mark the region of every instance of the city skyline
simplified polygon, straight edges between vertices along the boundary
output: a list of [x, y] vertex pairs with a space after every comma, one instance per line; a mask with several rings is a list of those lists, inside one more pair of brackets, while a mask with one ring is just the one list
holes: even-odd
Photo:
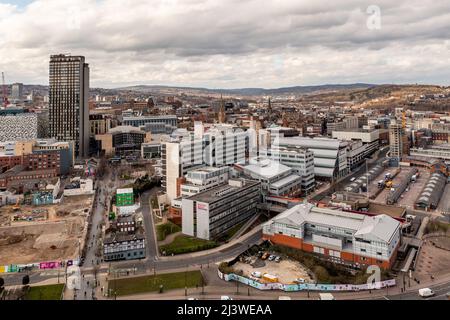
[[92, 87], [113, 88], [136, 85], [162, 85], [229, 89], [250, 87], [275, 88], [292, 86], [364, 82], [374, 84], [392, 83], [396, 84], [411, 83], [449, 85], [448, 76], [450, 62], [447, 57], [450, 46], [450, 10], [446, 1], [434, 1], [431, 6], [427, 1], [399, 1], [394, 4], [384, 1], [348, 1], [344, 4], [310, 3], [303, 1], [268, 2], [262, 7], [255, 1], [221, 3], [217, 1], [136, 1], [124, 9], [121, 1], [24, 1], [2, 0], [0, 4], [0, 57], [0, 69], [6, 73], [7, 83], [48, 84], [48, 59], [51, 54], [66, 53], [85, 56], [91, 63]]

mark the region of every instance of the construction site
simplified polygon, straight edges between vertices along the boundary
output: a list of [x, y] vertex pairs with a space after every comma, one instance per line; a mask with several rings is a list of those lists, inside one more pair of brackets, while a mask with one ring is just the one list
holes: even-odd
[[0, 208], [0, 265], [21, 264], [30, 264], [49, 261], [59, 261], [77, 259], [81, 250], [84, 246], [84, 241], [87, 230], [87, 218], [91, 211], [94, 195], [87, 196], [65, 197], [63, 203], [39, 206], [23, 205], [5, 206]]

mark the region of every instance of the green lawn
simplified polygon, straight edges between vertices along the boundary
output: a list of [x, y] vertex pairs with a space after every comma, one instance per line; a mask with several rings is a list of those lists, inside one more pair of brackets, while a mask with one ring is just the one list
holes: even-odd
[[157, 240], [160, 241], [164, 240], [169, 234], [175, 233], [181, 231], [181, 227], [171, 222], [167, 222], [167, 223], [159, 225], [156, 226]]
[[64, 286], [64, 284], [54, 284], [56, 285], [36, 286], [30, 287], [30, 289], [25, 299], [28, 300], [60, 300]]
[[174, 273], [164, 274], [140, 277], [136, 277], [124, 279], [110, 280], [108, 283], [108, 287], [112, 292], [116, 291], [118, 296], [137, 294], [142, 293], [155, 291], [159, 291], [161, 284], [164, 290], [177, 289], [188, 287], [189, 288], [203, 285], [202, 284], [202, 275], [200, 271], [193, 271]]
[[181, 234], [176, 237], [172, 243], [165, 245], [160, 247], [160, 251], [166, 253], [166, 255], [179, 254], [193, 252], [210, 249], [218, 246], [217, 242], [195, 238]]

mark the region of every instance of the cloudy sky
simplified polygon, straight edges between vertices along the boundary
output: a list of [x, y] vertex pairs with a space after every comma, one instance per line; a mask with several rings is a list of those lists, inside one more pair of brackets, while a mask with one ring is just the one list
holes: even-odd
[[50, 54], [65, 53], [84, 55], [91, 68], [91, 87], [114, 87], [139, 84], [158, 84], [220, 88], [262, 87], [275, 88], [284, 86], [363, 82], [370, 83], [424, 83], [450, 85], [450, 0], [313, 0], [96, 0], [0, 0], [0, 70], [5, 72], [8, 83], [15, 82], [48, 84], [48, 64]]

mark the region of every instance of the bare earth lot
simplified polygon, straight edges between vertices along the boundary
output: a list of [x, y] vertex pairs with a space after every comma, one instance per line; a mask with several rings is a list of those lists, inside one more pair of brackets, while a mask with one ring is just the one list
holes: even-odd
[[[49, 261], [57, 261], [76, 258], [78, 255], [79, 245], [81, 240], [81, 247], [84, 245], [83, 240], [87, 225], [86, 221], [93, 198], [92, 196], [82, 196], [78, 197], [65, 197], [63, 203], [58, 205], [32, 206], [23, 206], [15, 212], [11, 206], [0, 207], [0, 220], [3, 224], [0, 228], [0, 265], [19, 264], [25, 264]], [[47, 211], [47, 218], [39, 221], [13, 221], [12, 217], [16, 215], [31, 216], [34, 209], [43, 209]]]
[[[265, 260], [265, 266], [256, 268], [253, 267], [249, 264], [238, 262], [232, 267], [236, 270], [242, 270], [245, 277], [252, 278], [251, 273], [255, 271], [272, 275], [277, 276], [280, 283], [289, 284], [293, 283], [294, 280], [298, 278], [303, 278], [307, 282], [312, 282], [308, 274], [306, 269], [298, 262], [291, 260], [287, 259], [283, 259], [278, 263], [271, 261]], [[258, 279], [259, 282], [266, 283], [263, 279]]]

